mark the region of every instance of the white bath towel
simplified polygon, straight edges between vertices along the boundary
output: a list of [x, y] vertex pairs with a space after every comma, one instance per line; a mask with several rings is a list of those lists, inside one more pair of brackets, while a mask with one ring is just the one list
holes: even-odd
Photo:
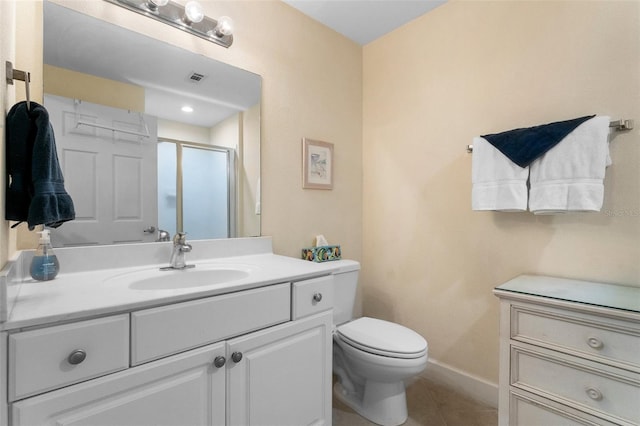
[[472, 210], [522, 211], [527, 211], [527, 181], [529, 169], [518, 166], [482, 137], [474, 137], [473, 142], [472, 179]]
[[609, 130], [609, 116], [596, 116], [577, 127], [558, 144], [532, 163], [530, 167], [530, 179], [529, 210], [537, 214], [547, 214], [577, 212], [600, 211], [603, 205], [605, 168], [610, 164], [608, 136]]

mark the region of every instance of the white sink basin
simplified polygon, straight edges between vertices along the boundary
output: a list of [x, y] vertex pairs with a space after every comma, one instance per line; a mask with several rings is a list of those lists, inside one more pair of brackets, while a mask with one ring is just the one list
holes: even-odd
[[235, 265], [230, 266], [224, 265], [199, 265], [193, 268], [187, 268], [180, 270], [161, 270], [157, 268], [138, 271], [127, 273], [112, 277], [106, 280], [104, 283], [126, 285], [133, 290], [156, 290], [179, 289], [198, 287], [211, 286], [228, 283], [243, 279], [249, 277], [251, 272], [251, 268], [247, 266]]

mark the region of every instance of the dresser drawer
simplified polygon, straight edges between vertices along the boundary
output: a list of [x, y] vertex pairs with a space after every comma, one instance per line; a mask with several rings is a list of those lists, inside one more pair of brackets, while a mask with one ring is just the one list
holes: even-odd
[[326, 276], [318, 278], [301, 281], [293, 283], [292, 290], [292, 319], [295, 320], [313, 314], [332, 309], [333, 305], [333, 294], [334, 276]]
[[32, 395], [89, 379], [116, 371], [129, 368], [129, 315], [114, 316], [17, 333], [9, 336], [9, 400], [13, 401]]
[[539, 426], [543, 425], [556, 426], [618, 426], [618, 424], [607, 421], [550, 401], [526, 393], [516, 392], [510, 392], [510, 405], [509, 424], [520, 426]]
[[511, 339], [544, 346], [565, 352], [574, 353], [594, 359], [598, 359], [634, 371], [640, 372], [640, 324], [581, 313], [573, 313], [550, 308], [539, 309], [534, 306], [513, 305], [511, 311]]
[[290, 283], [285, 283], [213, 297], [134, 312], [131, 315], [131, 344], [132, 366], [176, 353], [291, 320], [290, 319]]
[[615, 422], [636, 424], [640, 423], [640, 374], [627, 371], [529, 345], [514, 345], [511, 349], [511, 386], [531, 392], [557, 402], [573, 406], [583, 411]]

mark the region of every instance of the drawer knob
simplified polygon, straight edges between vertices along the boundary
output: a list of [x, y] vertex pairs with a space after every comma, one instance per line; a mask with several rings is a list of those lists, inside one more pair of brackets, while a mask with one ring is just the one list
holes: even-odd
[[601, 349], [604, 347], [604, 343], [599, 339], [595, 337], [590, 337], [587, 339], [587, 343], [591, 348], [596, 349]]
[[80, 349], [76, 349], [68, 356], [67, 361], [72, 365], [77, 365], [81, 363], [85, 360], [86, 356], [86, 352], [84, 350]]
[[593, 399], [591, 400], [599, 401], [603, 399], [603, 394], [598, 389], [591, 387], [590, 387], [586, 389], [586, 392], [589, 398]]
[[321, 301], [323, 297], [321, 293], [315, 293], [313, 296], [313, 301], [317, 303]]
[[243, 357], [243, 354], [240, 352], [233, 352], [231, 357], [233, 361], [233, 362], [237, 363], [241, 361]]
[[224, 366], [226, 362], [226, 358], [223, 356], [217, 356], [214, 360], [214, 366], [218, 368], [220, 368]]

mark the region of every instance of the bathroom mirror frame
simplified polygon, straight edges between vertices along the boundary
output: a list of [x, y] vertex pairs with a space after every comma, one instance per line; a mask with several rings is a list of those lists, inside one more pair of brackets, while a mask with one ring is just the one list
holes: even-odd
[[[219, 122], [229, 120], [235, 125], [235, 115], [239, 116], [237, 133], [223, 145], [206, 141], [212, 145], [232, 147], [235, 154], [235, 217], [230, 219], [235, 233], [227, 238], [260, 236], [260, 132], [261, 76], [167, 43], [45, 0], [43, 8], [44, 44], [44, 93], [61, 96], [50, 91], [50, 71], [61, 68], [104, 79], [142, 88], [144, 99], [142, 109], [160, 120], [175, 122], [176, 126], [197, 127], [208, 129], [212, 140]], [[188, 123], [173, 112], [167, 113], [173, 105], [188, 103], [187, 99], [198, 108], [206, 108], [207, 114]], [[175, 135], [166, 125], [163, 133], [159, 128], [158, 139], [176, 139], [188, 143], [202, 143], [203, 141]], [[188, 80], [195, 77], [204, 81], [205, 85], [196, 87]], [[52, 25], [51, 19], [59, 21], [63, 17], [67, 25], [61, 26]], [[148, 226], [159, 227], [157, 222], [145, 224], [139, 231]], [[133, 239], [132, 241], [113, 241], [106, 244], [126, 242], [144, 242]], [[145, 73], [133, 72], [128, 68], [144, 69]], [[161, 108], [154, 108], [154, 102], [162, 104]], [[69, 228], [72, 221], [58, 229]], [[84, 216], [77, 216], [77, 221], [82, 221]], [[159, 71], [158, 75], [152, 76], [152, 71]], [[92, 61], [85, 61], [88, 55]], [[156, 241], [148, 238], [143, 241]]]

